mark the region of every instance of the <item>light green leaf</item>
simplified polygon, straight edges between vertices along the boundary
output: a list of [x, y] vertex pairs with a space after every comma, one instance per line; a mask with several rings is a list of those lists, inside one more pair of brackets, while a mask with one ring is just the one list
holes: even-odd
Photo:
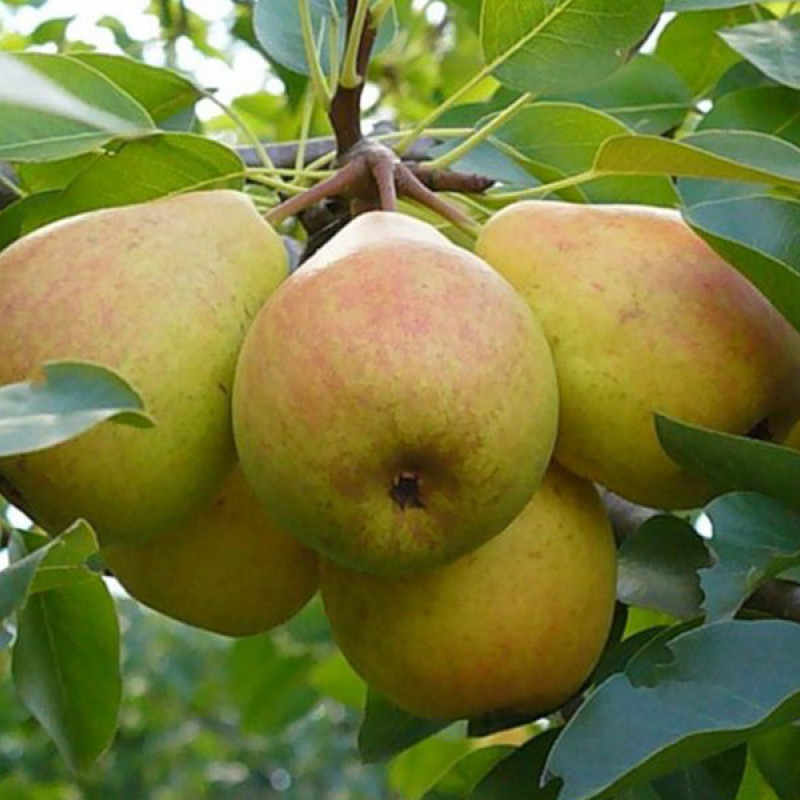
[[122, 377], [102, 366], [81, 362], [51, 362], [43, 366], [44, 381], [25, 382], [0, 387], [0, 457], [32, 452], [53, 446], [80, 435], [96, 425], [111, 419], [137, 427], [150, 427], [154, 422], [146, 415], [141, 398]]
[[115, 154], [102, 154], [76, 176], [64, 189], [30, 196], [25, 201], [23, 234], [57, 219], [96, 209], [138, 203], [181, 192], [217, 188], [243, 188], [244, 165], [238, 155], [225, 145], [198, 135], [177, 132], [160, 134], [144, 139], [128, 142]]
[[23, 605], [31, 594], [65, 586], [90, 578], [92, 574], [86, 567], [87, 559], [99, 550], [95, 534], [85, 522], [79, 521], [62, 534], [51, 540], [43, 540], [42, 546], [15, 561], [5, 570], [0, 571], [0, 620], [4, 619]]
[[99, 53], [73, 53], [70, 57], [86, 64], [101, 73], [138, 102], [156, 122], [160, 123], [191, 106], [203, 96], [202, 91], [192, 81], [172, 70], [153, 66], [122, 56]]
[[675, 141], [649, 136], [617, 136], [607, 141], [599, 151], [594, 167], [599, 172], [614, 174], [664, 175], [704, 178], [795, 186], [800, 185], [800, 149], [789, 143], [760, 133], [739, 131], [706, 131]]
[[777, 20], [762, 21], [719, 31], [719, 34], [729, 46], [742, 55], [764, 73], [780, 83], [795, 88], [800, 88], [800, 13]]
[[662, 0], [641, 0], [635, 3], [621, 3], [616, 0], [484, 0], [481, 36], [485, 59], [493, 68], [495, 76], [504, 84], [523, 91], [556, 92], [582, 89], [593, 82], [599, 83], [624, 63], [629, 51], [641, 41], [658, 18], [663, 6]]
[[720, 9], [743, 7], [752, 5], [751, 0], [667, 0], [665, 10], [669, 12], [703, 11], [703, 10]]
[[141, 105], [94, 68], [66, 56], [35, 53], [9, 55], [0, 53], [0, 69], [4, 73], [0, 93], [0, 158], [12, 161], [37, 161], [64, 158], [95, 149], [115, 136], [147, 134], [154, 130], [154, 122]]
[[12, 670], [15, 684], [22, 701], [47, 731], [72, 769], [85, 772], [107, 748], [115, 733], [121, 693], [121, 681], [119, 667], [119, 631], [114, 604], [101, 578], [95, 577], [86, 582], [33, 595], [18, 616], [17, 638], [13, 650]]

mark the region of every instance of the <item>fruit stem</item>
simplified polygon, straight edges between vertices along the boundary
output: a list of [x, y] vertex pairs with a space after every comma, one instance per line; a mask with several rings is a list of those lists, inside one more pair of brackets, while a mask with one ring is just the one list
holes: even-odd
[[501, 112], [497, 114], [486, 124], [470, 135], [462, 142], [449, 151], [428, 163], [429, 168], [442, 169], [449, 167], [463, 157], [469, 154], [476, 147], [487, 139], [526, 107], [534, 97], [532, 93], [525, 93]]
[[341, 71], [340, 85], [346, 89], [355, 89], [364, 81], [359, 69], [359, 53], [364, 34], [365, 28], [368, 24], [370, 0], [357, 0], [356, 8], [350, 26], [344, 58]]
[[299, 0], [299, 11], [301, 23], [301, 29], [306, 59], [309, 70], [311, 83], [315, 94], [319, 102], [326, 110], [330, 108], [331, 102], [331, 91], [323, 71], [316, 43], [314, 39], [313, 25], [310, 7], [310, 0]]

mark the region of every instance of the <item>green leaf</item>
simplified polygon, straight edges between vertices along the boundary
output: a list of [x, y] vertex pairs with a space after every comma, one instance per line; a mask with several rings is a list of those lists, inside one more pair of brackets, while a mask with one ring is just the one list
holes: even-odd
[[702, 10], [723, 9], [748, 6], [752, 5], [751, 0], [667, 0], [665, 10], [669, 12], [702, 11]]
[[309, 683], [323, 695], [334, 699], [338, 702], [351, 708], [358, 709], [363, 708], [366, 698], [366, 685], [350, 666], [341, 653], [337, 651], [326, 659], [317, 662], [311, 669], [309, 673]]
[[514, 747], [503, 745], [497, 745], [481, 748], [470, 753], [456, 762], [446, 774], [439, 780], [433, 788], [424, 795], [424, 800], [466, 800], [471, 797], [473, 792], [477, 785], [494, 767], [501, 760], [515, 752]]
[[122, 56], [97, 53], [73, 53], [70, 57], [86, 64], [104, 75], [141, 105], [155, 122], [160, 123], [172, 117], [181, 111], [194, 105], [203, 95], [201, 89], [185, 77], [171, 70], [153, 66]]
[[[583, 106], [568, 103], [540, 102], [527, 107], [498, 131], [497, 138], [504, 141], [532, 163], [534, 173], [538, 165], [555, 170], [561, 175], [576, 175], [591, 169], [604, 143], [614, 137], [627, 135], [627, 130], [621, 122], [602, 112]], [[588, 198], [595, 202], [637, 202], [655, 205], [672, 205], [676, 197], [668, 178], [635, 178], [603, 177], [598, 180], [583, 184], [581, 188]]]
[[358, 736], [358, 746], [363, 760], [367, 763], [374, 763], [387, 760], [449, 726], [450, 722], [424, 720], [398, 708], [372, 690], [369, 690], [363, 719]]
[[[732, 749], [698, 763], [686, 765], [655, 781], [648, 787], [653, 794], [654, 800], [735, 800], [744, 773], [747, 755], [747, 745], [741, 745]], [[634, 797], [639, 797], [635, 789], [630, 793]], [[624, 794], [618, 800], [623, 800], [628, 796]]]
[[[253, 23], [258, 41], [268, 56], [282, 66], [298, 74], [310, 75], [301, 30], [299, 7], [297, 0], [258, 0], [254, 8]], [[330, 44], [332, 12], [331, 5], [335, 5], [340, 22], [338, 48], [341, 59], [346, 43], [346, 9], [345, 0], [310, 0], [312, 25], [323, 70], [328, 75], [330, 71]], [[375, 45], [375, 51], [379, 52], [393, 40], [396, 32], [396, 17], [390, 13], [384, 18]]]
[[462, 759], [473, 749], [470, 741], [462, 736], [455, 737], [444, 734], [421, 741], [394, 758], [387, 766], [389, 784], [396, 794], [404, 800], [419, 800]]
[[265, 734], [276, 733], [307, 713], [317, 702], [319, 694], [307, 685], [307, 676], [314, 662], [312, 658], [305, 654], [297, 655], [284, 652], [267, 634], [235, 640], [230, 651], [229, 675], [232, 695], [241, 716], [241, 723], [246, 730]]
[[117, 135], [139, 135], [154, 131], [153, 121], [142, 106], [98, 71], [67, 56], [36, 53], [27, 53], [11, 56], [0, 53], [0, 64], [4, 77], [0, 97], [0, 158], [12, 161], [37, 161], [65, 158], [95, 149]]
[[28, 453], [54, 446], [77, 436], [106, 420], [113, 420], [138, 427], [150, 427], [154, 422], [146, 415], [141, 397], [121, 376], [103, 366], [82, 362], [64, 362], [49, 362], [43, 366], [44, 381], [23, 382], [0, 387], [0, 457]]
[[800, 244], [796, 237], [786, 234], [800, 226], [800, 202], [785, 198], [761, 195], [757, 193], [750, 197], [726, 198], [713, 202], [707, 202], [683, 209], [685, 219], [720, 255], [749, 279], [796, 328], [800, 329]]
[[559, 731], [553, 730], [539, 735], [518, 749], [510, 756], [502, 761], [480, 782], [471, 796], [469, 800], [553, 800], [557, 797], [559, 788], [556, 783], [550, 782], [544, 787], [540, 786], [544, 771], [544, 766]]
[[607, 141], [599, 151], [594, 167], [598, 172], [614, 174], [667, 175], [796, 186], [800, 185], [800, 149], [789, 143], [760, 133], [741, 131], [706, 131], [685, 138], [679, 142], [650, 136], [617, 136]]
[[119, 662], [119, 631], [114, 604], [101, 578], [95, 577], [82, 583], [33, 595], [19, 614], [17, 637], [13, 650], [13, 678], [21, 699], [54, 741], [72, 770], [85, 771], [108, 748], [115, 733], [121, 693]]
[[716, 558], [713, 564], [701, 570], [700, 578], [705, 598], [704, 606], [708, 622], [732, 618], [747, 598], [768, 578], [776, 576], [792, 566], [800, 565], [800, 514], [791, 511], [778, 502], [759, 494], [741, 493], [728, 495], [713, 502], [705, 509], [713, 524], [714, 535], [711, 546]]
[[23, 229], [25, 233], [61, 218], [96, 209], [143, 202], [171, 194], [202, 189], [223, 188], [240, 189], [243, 185], [244, 165], [236, 153], [221, 143], [193, 134], [175, 132], [155, 135], [144, 139], [128, 142], [116, 153], [103, 154], [77, 175], [64, 189], [27, 197]]
[[704, 542], [691, 525], [679, 518], [668, 515], [660, 515], [647, 521], [622, 544], [619, 556], [617, 597], [621, 602], [665, 612], [677, 618], [688, 618], [699, 614], [703, 596], [700, 587], [699, 569], [710, 565], [709, 553]]
[[800, 510], [800, 499], [796, 490], [800, 482], [800, 452], [768, 442], [720, 432], [688, 424], [656, 414], [656, 428], [661, 445], [671, 458], [688, 470], [703, 477], [720, 493], [728, 491], [755, 491], [772, 497], [792, 508]]
[[732, 8], [679, 14], [666, 26], [658, 40], [656, 54], [674, 68], [687, 84], [695, 98], [702, 98], [717, 82], [722, 74], [740, 58], [718, 35], [718, 30], [723, 26], [751, 22], [754, 14], [750, 8]]
[[800, 146], [800, 93], [783, 87], [773, 86], [761, 86], [743, 89], [723, 95], [716, 101], [713, 109], [704, 118], [699, 127], [700, 130], [729, 129], [756, 131], [774, 136]]
[[600, 110], [616, 118], [633, 132], [645, 134], [661, 134], [681, 124], [692, 104], [690, 90], [684, 81], [670, 65], [654, 56], [639, 54], [595, 87], [548, 97], [543, 99], [583, 104]]
[[24, 605], [30, 594], [71, 585], [93, 576], [86, 566], [87, 559], [99, 550], [95, 534], [85, 522], [79, 521], [63, 533], [15, 561], [5, 570], [0, 571], [0, 621]]
[[765, 74], [782, 84], [795, 88], [800, 88], [800, 13], [782, 19], [762, 21], [727, 29], [720, 30], [719, 34], [730, 47], [743, 56]]
[[795, 725], [777, 729], [753, 740], [750, 745], [752, 755], [761, 773], [773, 788], [781, 800], [797, 800], [800, 795], [800, 729]]
[[788, 622], [773, 620], [753, 622], [724, 622], [691, 630], [650, 651], [650, 683], [634, 686], [627, 675], [615, 675], [594, 692], [569, 723], [551, 751], [547, 764], [548, 771], [565, 782], [560, 800], [587, 800], [655, 779], [678, 768], [732, 748], [760, 733], [800, 717], [800, 690], [796, 678], [800, 654], [800, 626]]
[[635, 3], [622, 3], [612, 0], [484, 0], [481, 36], [485, 59], [492, 66], [495, 76], [506, 85], [522, 91], [557, 92], [582, 89], [592, 82], [599, 83], [624, 63], [628, 54], [646, 35], [661, 13], [663, 0], [641, 0]]

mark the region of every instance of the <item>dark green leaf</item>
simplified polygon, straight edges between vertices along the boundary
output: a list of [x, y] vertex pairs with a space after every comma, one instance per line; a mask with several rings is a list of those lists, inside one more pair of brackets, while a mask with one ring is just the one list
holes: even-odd
[[687, 618], [699, 614], [702, 600], [698, 570], [711, 564], [705, 542], [688, 523], [674, 516], [662, 515], [648, 520], [630, 537], [624, 542], [620, 550], [617, 598], [627, 604], [663, 611], [677, 618]]
[[494, 66], [494, 74], [503, 84], [522, 91], [557, 92], [581, 89], [592, 83], [599, 83], [622, 65], [631, 49], [638, 44], [658, 18], [663, 6], [663, 0], [641, 0], [635, 3], [620, 3], [616, 0], [553, 0], [533, 3], [528, 0], [483, 0], [482, 44], [486, 61]]
[[75, 437], [106, 420], [113, 420], [138, 427], [150, 427], [154, 422], [146, 415], [141, 397], [121, 376], [103, 366], [80, 362], [51, 362], [43, 366], [44, 381], [25, 382], [0, 387], [0, 456], [28, 453], [50, 447]]
[[800, 796], [800, 728], [795, 725], [779, 728], [753, 740], [750, 745], [753, 757], [760, 771], [775, 791], [781, 800], [798, 800]]
[[556, 800], [559, 788], [558, 782], [550, 782], [544, 788], [540, 787], [544, 772], [544, 766], [559, 731], [555, 730], [539, 735], [521, 747], [513, 754], [499, 763], [479, 784], [471, 796], [469, 800]]
[[545, 98], [587, 105], [602, 111], [616, 118], [634, 132], [644, 134], [661, 134], [680, 125], [692, 104], [690, 90], [673, 68], [655, 56], [639, 54], [597, 86], [571, 93]]
[[[286, 68], [298, 74], [309, 75], [301, 27], [298, 0], [258, 0], [254, 8], [253, 23], [257, 39], [269, 57]], [[338, 30], [338, 52], [343, 55], [346, 39], [346, 9], [345, 0], [311, 0], [312, 25], [323, 70], [327, 75], [330, 70], [330, 42], [333, 16], [330, 6], [335, 4], [339, 21]], [[390, 43], [396, 32], [396, 18], [390, 12], [383, 21], [375, 46], [376, 53]]]
[[718, 35], [718, 30], [724, 26], [749, 22], [753, 20], [753, 13], [750, 8], [734, 8], [691, 12], [679, 14], [667, 25], [658, 40], [656, 54], [674, 68], [690, 88], [695, 98], [701, 98], [716, 84], [722, 74], [740, 58]]
[[13, 674], [16, 687], [24, 703], [53, 739], [67, 762], [74, 770], [85, 771], [110, 744], [115, 732], [121, 693], [119, 665], [119, 632], [114, 604], [102, 580], [96, 577], [79, 584], [33, 595], [18, 616], [18, 630], [13, 652]]
[[[556, 170], [561, 175], [573, 175], [590, 170], [604, 143], [613, 137], [625, 135], [627, 130], [620, 121], [600, 111], [576, 104], [540, 102], [527, 107], [498, 131], [497, 138], [507, 143], [533, 164]], [[632, 178], [606, 177], [581, 186], [586, 196], [596, 202], [637, 202], [655, 205], [672, 205], [676, 196], [667, 178]]]
[[795, 88], [800, 88], [800, 13], [777, 20], [761, 21], [728, 29], [720, 30], [719, 34], [729, 46], [746, 58], [765, 74], [782, 84]]
[[634, 686], [626, 675], [616, 675], [600, 686], [573, 717], [554, 746], [547, 763], [547, 770], [565, 782], [560, 800], [588, 800], [639, 783], [654, 780], [681, 767], [732, 748], [760, 733], [800, 717], [800, 687], [797, 682], [797, 665], [800, 661], [800, 626], [788, 622], [772, 620], [753, 622], [723, 622], [682, 633], [661, 647], [651, 649], [650, 684]]
[[772, 497], [795, 509], [800, 509], [797, 487], [800, 483], [800, 452], [764, 441], [737, 436], [683, 423], [657, 414], [656, 429], [662, 446], [671, 458], [693, 473], [703, 476], [720, 493], [727, 491], [757, 491]]
[[364, 717], [358, 736], [358, 746], [363, 759], [368, 764], [387, 760], [447, 727], [451, 723], [421, 719], [394, 706], [387, 700], [371, 690], [368, 691]]
[[716, 101], [713, 109], [703, 120], [699, 126], [701, 130], [724, 129], [735, 129], [761, 132], [786, 140], [800, 147], [800, 93], [784, 87], [774, 86], [761, 86], [743, 89], [723, 95]]
[[665, 10], [671, 12], [700, 11], [704, 10], [733, 8], [753, 5], [751, 0], [667, 0]]
[[800, 241], [788, 233], [800, 226], [800, 203], [789, 199], [756, 194], [749, 197], [727, 198], [690, 207], [683, 212], [687, 221], [718, 253], [747, 277], [783, 314], [796, 328], [800, 329]]
[[766, 578], [777, 576], [785, 570], [800, 563], [800, 515], [787, 509], [781, 504], [762, 495], [750, 493], [729, 495], [715, 500], [705, 509], [713, 524], [714, 535], [711, 547], [716, 556], [715, 564], [699, 572], [705, 599], [704, 606], [708, 621], [731, 618], [735, 615], [743, 603]]

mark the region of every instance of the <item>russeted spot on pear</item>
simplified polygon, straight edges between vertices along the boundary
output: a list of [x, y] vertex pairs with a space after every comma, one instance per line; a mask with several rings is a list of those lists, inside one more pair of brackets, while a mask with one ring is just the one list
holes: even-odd
[[504, 532], [473, 552], [444, 567], [413, 576], [378, 576], [357, 572], [323, 559], [320, 566], [321, 593], [334, 638], [348, 661], [366, 682], [396, 705], [418, 716], [444, 720], [479, 717], [499, 711], [546, 714], [560, 707], [580, 689], [598, 661], [608, 637], [615, 603], [616, 577], [616, 551], [610, 524], [594, 486], [554, 464], [528, 505]]
[[712, 488], [674, 463], [660, 447], [653, 420], [656, 412], [723, 432], [780, 440], [800, 413], [800, 337], [761, 293], [692, 231], [677, 211], [633, 206], [589, 206], [555, 202], [523, 202], [508, 207], [486, 223], [476, 250], [518, 289], [538, 315], [553, 349], [561, 396], [561, 417], [555, 456], [567, 469], [601, 484], [632, 502], [660, 508], [679, 509], [702, 505], [713, 496]]
[[242, 468], [251, 486], [281, 527], [308, 545], [345, 565], [377, 573], [407, 573], [449, 562], [501, 532], [522, 509], [540, 483], [552, 451], [557, 423], [558, 395], [551, 353], [538, 321], [518, 293], [479, 258], [453, 244], [428, 224], [397, 213], [371, 212], [358, 217], [300, 268], [265, 304], [248, 334], [239, 360], [234, 389], [234, 430]]
[[0, 461], [0, 475], [26, 513], [48, 530], [60, 531], [78, 517], [90, 521], [103, 545], [138, 542], [177, 526], [209, 497], [236, 462], [230, 418], [230, 400], [237, 356], [248, 327], [265, 298], [287, 275], [287, 259], [281, 238], [260, 216], [249, 198], [233, 191], [221, 190], [181, 195], [148, 203], [90, 212], [48, 225], [22, 238], [0, 254], [0, 384], [24, 380], [37, 373], [44, 362], [61, 359], [93, 361], [116, 370], [136, 387], [156, 425], [145, 431], [107, 422], [76, 439], [48, 450]]
[[166, 531], [144, 543], [104, 548], [102, 552], [106, 562], [127, 591], [140, 602], [173, 618], [197, 627], [230, 636], [247, 636], [267, 631], [285, 622], [301, 610], [316, 591], [318, 583], [317, 555], [294, 539], [280, 531], [264, 512], [237, 467], [225, 478], [216, 494], [177, 529]]

